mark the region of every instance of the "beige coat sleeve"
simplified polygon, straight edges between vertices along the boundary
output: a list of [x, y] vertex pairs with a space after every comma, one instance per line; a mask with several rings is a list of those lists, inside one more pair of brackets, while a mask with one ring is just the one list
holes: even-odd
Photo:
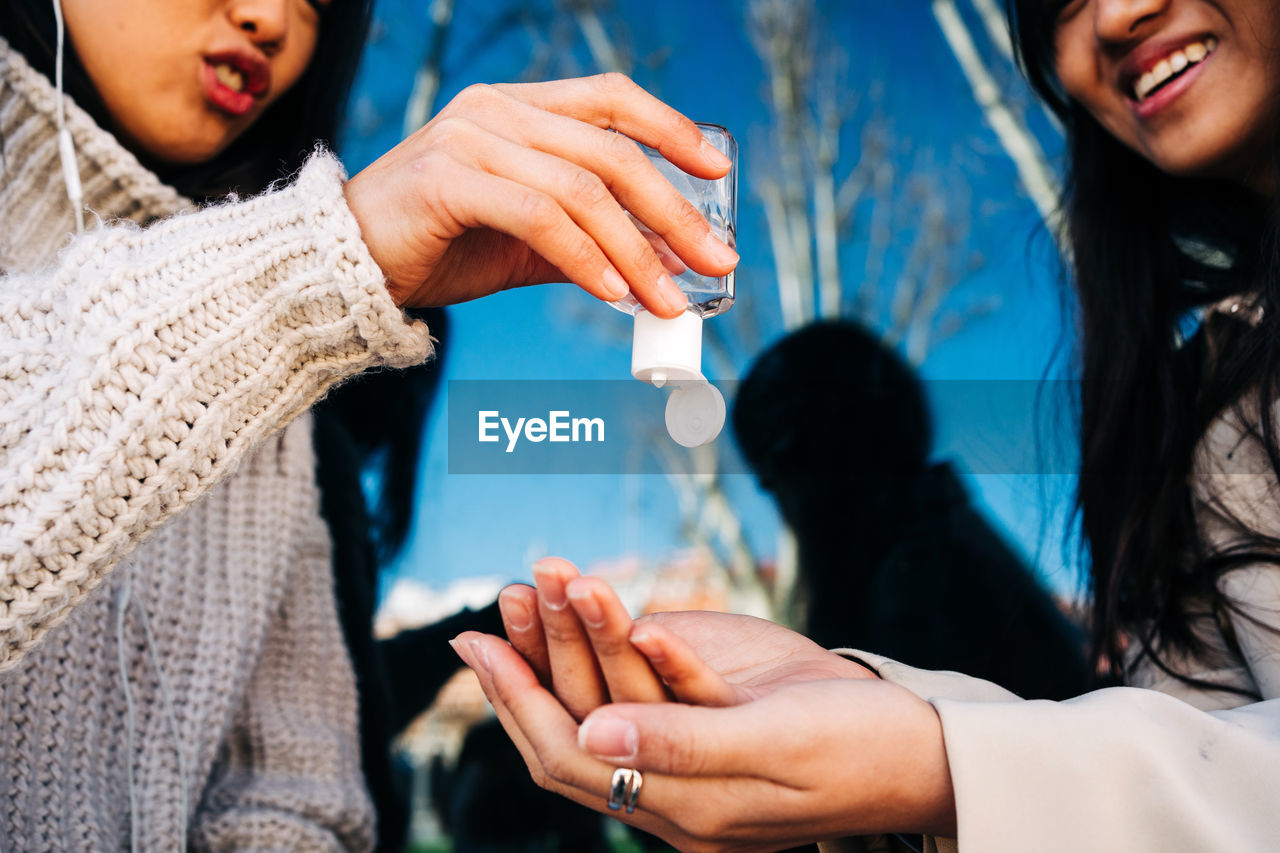
[[[1280, 811], [1275, 805], [1280, 789], [1280, 701], [1266, 701], [1230, 710], [1206, 712], [1158, 691], [1114, 687], [1064, 702], [1022, 701], [998, 686], [958, 674], [920, 671], [873, 655], [858, 653], [886, 679], [901, 684], [933, 704], [941, 720], [956, 797], [959, 850], [968, 853], [991, 851], [1142, 851], [1270, 850], [1280, 836]], [[929, 840], [940, 850], [956, 849], [948, 839]]]

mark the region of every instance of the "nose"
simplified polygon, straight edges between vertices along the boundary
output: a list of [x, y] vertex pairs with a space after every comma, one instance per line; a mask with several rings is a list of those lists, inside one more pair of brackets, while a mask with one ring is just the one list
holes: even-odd
[[234, 0], [227, 12], [232, 25], [248, 34], [252, 42], [269, 54], [279, 49], [283, 44], [288, 32], [288, 0]]
[[1141, 36], [1144, 30], [1167, 10], [1171, 0], [1096, 0], [1094, 25], [1096, 34], [1100, 40], [1114, 42], [1125, 42]]

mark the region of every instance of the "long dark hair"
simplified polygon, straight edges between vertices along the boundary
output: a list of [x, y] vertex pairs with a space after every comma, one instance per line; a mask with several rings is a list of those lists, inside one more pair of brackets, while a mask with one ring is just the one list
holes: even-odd
[[[199, 201], [213, 200], [228, 193], [251, 194], [262, 190], [271, 182], [296, 170], [318, 141], [332, 145], [340, 128], [368, 29], [372, 0], [336, 0], [323, 9], [316, 48], [309, 66], [299, 81], [236, 141], [216, 157], [205, 163], [178, 167], [146, 162], [161, 178], [187, 196]], [[0, 0], [0, 34], [37, 70], [53, 80], [55, 55], [55, 24], [50, 0]], [[64, 58], [65, 91], [103, 127], [111, 129], [113, 124], [74, 50], [68, 49]]]
[[[1214, 617], [1232, 643], [1228, 617], [1239, 610], [1219, 589], [1223, 572], [1256, 560], [1280, 563], [1280, 540], [1252, 529], [1244, 546], [1211, 549], [1198, 531], [1190, 484], [1195, 449], [1214, 419], [1231, 409], [1265, 448], [1272, 474], [1280, 480], [1280, 458], [1272, 416], [1280, 370], [1280, 248], [1275, 205], [1228, 182], [1170, 177], [1118, 142], [1062, 90], [1054, 72], [1054, 8], [1043, 0], [1007, 0], [1006, 7], [1019, 60], [1030, 83], [1063, 122], [1070, 154], [1062, 201], [1079, 317], [1081, 471], [1076, 505], [1089, 553], [1088, 581], [1093, 595], [1090, 631], [1096, 666], [1122, 678], [1127, 644], [1138, 643], [1137, 656], [1193, 685], [1210, 686], [1170, 669], [1168, 652], [1206, 653], [1207, 647], [1195, 625], [1203, 618]], [[1210, 352], [1203, 328], [1193, 329], [1198, 308], [1233, 294], [1262, 309], [1259, 323], [1221, 321]]]

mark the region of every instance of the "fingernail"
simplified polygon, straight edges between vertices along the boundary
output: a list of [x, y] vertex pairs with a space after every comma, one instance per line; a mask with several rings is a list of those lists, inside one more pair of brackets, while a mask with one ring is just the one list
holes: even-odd
[[709, 231], [705, 238], [705, 246], [716, 262], [725, 265], [736, 264], [739, 260], [739, 254], [713, 233]]
[[642, 629], [637, 629], [630, 637], [630, 642], [652, 663], [662, 663], [665, 659], [659, 646], [651, 635]]
[[481, 640], [472, 640], [469, 644], [475, 656], [477, 663], [483, 668], [486, 673], [491, 669], [487, 653]]
[[499, 594], [499, 608], [504, 619], [510, 628], [517, 631], [526, 631], [532, 626], [532, 613], [526, 604], [522, 600]]
[[684, 311], [688, 305], [688, 297], [675, 283], [670, 276], [664, 273], [659, 277], [658, 284], [660, 298], [672, 311]]
[[704, 137], [701, 143], [701, 150], [705, 159], [714, 164], [717, 168], [724, 169], [728, 169], [732, 164], [730, 159], [722, 152], [706, 139]]
[[562, 610], [567, 604], [567, 598], [565, 593], [564, 584], [556, 572], [547, 570], [535, 564], [534, 569], [535, 583], [542, 601], [551, 609], [557, 611]]
[[475, 669], [477, 660], [474, 642], [464, 643], [460, 639], [460, 635], [449, 641], [449, 643], [464, 664], [468, 667]]
[[597, 713], [589, 717], [579, 728], [578, 739], [580, 748], [602, 759], [617, 761], [631, 761], [636, 757], [638, 750], [638, 733], [634, 723], [608, 714]]
[[629, 292], [629, 288], [627, 284], [620, 274], [612, 267], [607, 267], [602, 274], [602, 283], [605, 291], [610, 300], [616, 301], [626, 296]]
[[590, 627], [595, 628], [602, 627], [605, 623], [605, 618], [603, 610], [591, 589], [584, 590], [580, 589], [569, 589], [569, 597], [573, 602], [575, 611], [583, 622]]

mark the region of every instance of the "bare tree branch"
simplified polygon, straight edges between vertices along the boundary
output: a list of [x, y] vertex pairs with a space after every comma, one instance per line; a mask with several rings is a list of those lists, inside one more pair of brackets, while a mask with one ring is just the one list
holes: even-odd
[[403, 136], [407, 137], [427, 122], [434, 113], [441, 82], [444, 53], [453, 19], [454, 0], [433, 0], [429, 11], [433, 27], [431, 40], [427, 54], [415, 77], [415, 82], [405, 112], [403, 127]]
[[602, 22], [595, 0], [565, 0], [562, 8], [571, 13], [576, 22], [596, 66], [601, 71], [612, 71], [630, 75], [632, 71], [632, 63], [625, 53], [613, 39]]

